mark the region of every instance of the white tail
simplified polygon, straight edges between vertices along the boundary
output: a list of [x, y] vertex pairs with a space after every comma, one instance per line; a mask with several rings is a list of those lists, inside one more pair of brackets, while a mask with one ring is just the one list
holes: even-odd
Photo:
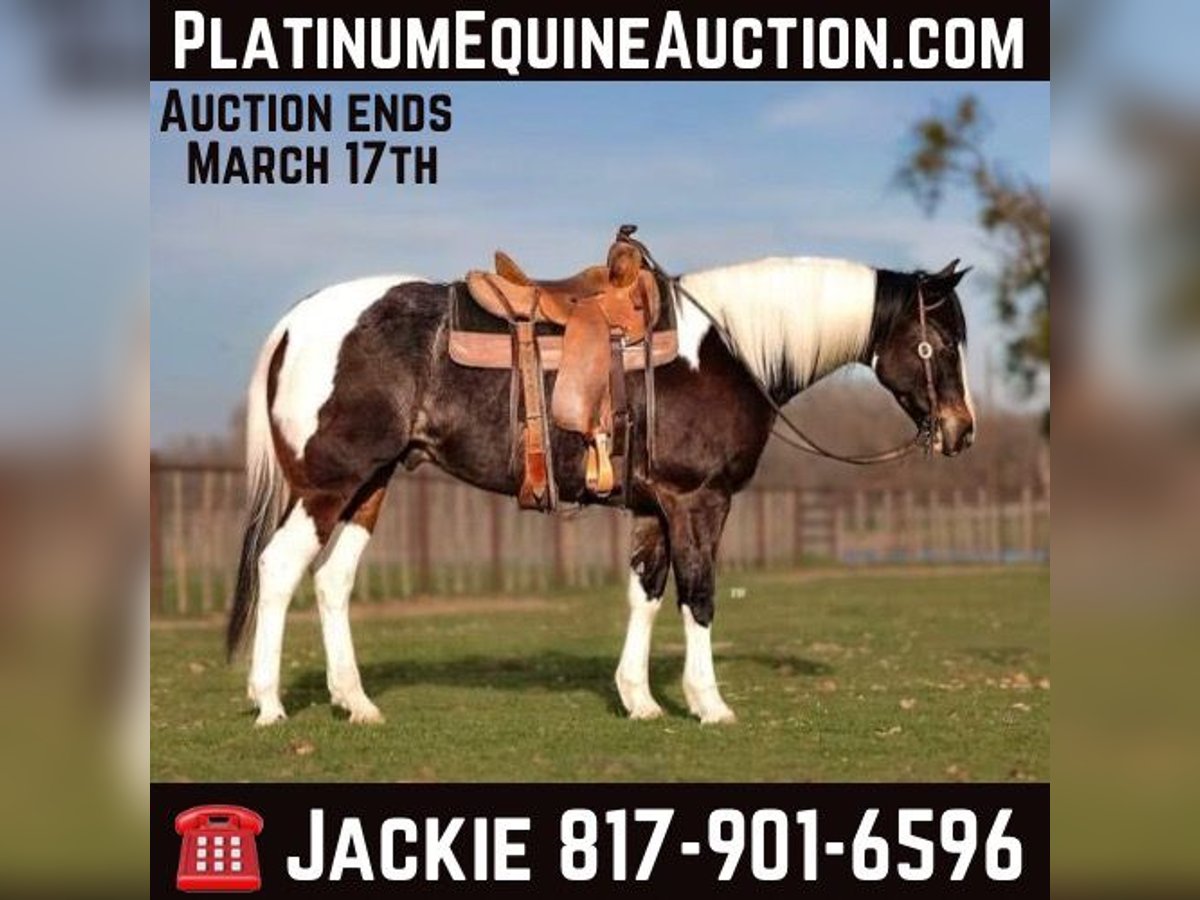
[[275, 452], [268, 405], [268, 376], [272, 360], [287, 331], [287, 316], [273, 330], [260, 351], [247, 393], [246, 422], [246, 475], [247, 519], [227, 634], [227, 649], [231, 657], [237, 651], [256, 607], [258, 588], [257, 565], [258, 557], [277, 528], [287, 499], [287, 485]]
[[276, 456], [271, 427], [267, 393], [268, 375], [272, 359], [280, 342], [287, 332], [286, 318], [272, 331], [261, 350], [247, 391], [246, 432], [246, 453], [247, 497], [262, 498], [268, 505], [263, 511], [270, 513], [269, 519], [278, 522], [286, 497], [286, 484]]

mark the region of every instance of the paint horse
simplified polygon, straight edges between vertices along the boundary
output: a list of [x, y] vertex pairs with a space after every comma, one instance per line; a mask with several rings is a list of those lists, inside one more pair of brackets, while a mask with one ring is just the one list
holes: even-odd
[[[679, 350], [676, 360], [657, 369], [654, 466], [635, 450], [625, 502], [633, 512], [628, 631], [614, 680], [622, 703], [632, 719], [654, 719], [663, 712], [651, 693], [648, 674], [651, 631], [672, 572], [686, 639], [683, 689], [689, 709], [702, 723], [730, 723], [736, 718], [721, 696], [712, 658], [716, 555], [732, 497], [750, 482], [776, 419], [774, 408], [819, 379], [848, 364], [867, 364], [915, 422], [932, 429], [932, 447], [954, 456], [972, 442], [976, 424], [963, 361], [967, 330], [956, 288], [964, 273], [951, 264], [937, 274], [892, 272], [846, 261], [805, 258], [772, 258], [685, 275], [679, 283], [705, 310], [659, 275], [660, 294], [675, 304]], [[396, 470], [431, 463], [454, 477], [485, 490], [515, 496], [522, 476], [511, 463], [510, 372], [460, 367], [448, 357], [450, 295], [457, 285], [398, 276], [351, 281], [325, 289], [301, 301], [277, 323], [262, 348], [248, 389], [249, 512], [227, 636], [231, 655], [254, 623], [249, 695], [258, 708], [257, 725], [268, 725], [286, 718], [279, 691], [285, 613], [304, 572], [313, 567], [332, 703], [349, 711], [350, 722], [371, 723], [383, 718], [361, 684], [347, 612], [355, 573]], [[584, 484], [584, 441], [556, 428], [551, 439], [561, 501], [598, 502]], [[646, 422], [640, 372], [630, 372], [630, 414]]]

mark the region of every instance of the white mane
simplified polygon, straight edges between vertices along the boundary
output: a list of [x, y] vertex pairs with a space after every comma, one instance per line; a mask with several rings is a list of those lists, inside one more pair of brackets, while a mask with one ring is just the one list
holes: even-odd
[[[843, 260], [801, 257], [797, 258], [773, 258], [685, 275], [680, 282], [726, 328], [734, 343], [734, 350], [747, 367], [768, 386], [778, 386], [785, 375], [793, 376], [801, 388], [862, 355], [866, 349], [875, 307], [876, 271], [871, 267]], [[679, 353], [698, 370], [700, 345], [712, 325], [694, 304], [680, 295], [678, 310]]]

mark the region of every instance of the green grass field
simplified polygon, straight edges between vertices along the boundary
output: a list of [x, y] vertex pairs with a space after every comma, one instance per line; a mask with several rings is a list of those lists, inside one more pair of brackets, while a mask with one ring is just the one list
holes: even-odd
[[622, 716], [612, 679], [625, 627], [622, 589], [532, 598], [436, 599], [398, 603], [356, 615], [353, 630], [366, 688], [388, 719], [381, 727], [353, 727], [328, 705], [319, 627], [311, 612], [292, 616], [286, 637], [283, 682], [289, 721], [273, 729], [257, 730], [244, 692], [245, 664], [224, 665], [220, 622], [157, 623], [152, 630], [152, 780], [613, 781], [1049, 780], [1049, 570], [944, 570], [724, 576], [714, 632], [716, 664], [724, 695], [741, 720], [730, 727], [702, 727], [687, 715], [681, 692], [682, 628], [672, 609], [659, 616], [651, 673], [654, 690], [667, 715], [654, 722], [630, 722]]

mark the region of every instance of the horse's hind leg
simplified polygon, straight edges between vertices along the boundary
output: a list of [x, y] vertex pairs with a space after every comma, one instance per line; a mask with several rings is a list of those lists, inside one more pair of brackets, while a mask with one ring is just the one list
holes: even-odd
[[391, 468], [377, 474], [359, 493], [343, 515], [343, 524], [334, 534], [327, 550], [315, 571], [314, 578], [327, 661], [327, 681], [332, 703], [347, 710], [354, 723], [375, 723], [383, 721], [383, 716], [364, 692], [351, 636], [348, 609], [357, 568], [375, 526], [391, 472]]
[[649, 657], [653, 624], [660, 607], [670, 567], [668, 544], [663, 525], [658, 517], [638, 517], [634, 522], [630, 575], [628, 587], [629, 620], [625, 642], [615, 677], [616, 686], [622, 703], [632, 719], [654, 719], [663, 713], [651, 693], [649, 683]]
[[286, 613], [293, 594], [307, 568], [319, 551], [321, 544], [316, 521], [301, 501], [292, 506], [281, 526], [271, 538], [258, 560], [259, 580], [259, 598], [248, 694], [260, 709], [256, 724], [263, 727], [287, 718], [279, 695], [280, 666]]

